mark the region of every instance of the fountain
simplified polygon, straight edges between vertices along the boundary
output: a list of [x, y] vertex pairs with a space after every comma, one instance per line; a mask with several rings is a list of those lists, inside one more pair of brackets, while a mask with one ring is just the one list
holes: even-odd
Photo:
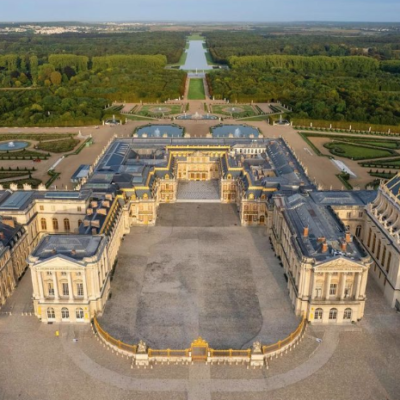
[[154, 136], [157, 137], [161, 137], [161, 133], [160, 129], [157, 128], [154, 132]]
[[4, 142], [0, 143], [0, 151], [9, 151], [20, 150], [25, 148], [29, 146], [30, 143], [29, 142], [21, 141], [10, 141], [8, 142]]
[[241, 137], [241, 131], [238, 127], [237, 129], [235, 129], [234, 133], [234, 137], [239, 138]]
[[11, 148], [15, 148], [15, 146], [14, 142], [10, 141], [12, 142], [8, 142], [8, 147]]
[[200, 114], [196, 111], [196, 112], [193, 117], [195, 119], [200, 119], [201, 118]]

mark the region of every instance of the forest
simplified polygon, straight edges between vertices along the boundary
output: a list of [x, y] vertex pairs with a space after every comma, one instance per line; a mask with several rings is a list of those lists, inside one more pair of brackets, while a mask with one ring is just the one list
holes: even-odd
[[228, 59], [230, 70], [217, 71], [207, 76], [211, 94], [217, 99], [227, 99], [240, 102], [264, 102], [279, 101], [293, 109], [293, 117], [304, 119], [312, 119], [336, 121], [350, 121], [384, 125], [398, 125], [400, 121], [400, 60], [379, 61], [373, 57], [359, 56], [332, 57], [322, 56], [294, 56], [269, 55], [265, 56], [233, 56]]
[[70, 126], [98, 124], [116, 112], [105, 108], [114, 101], [125, 102], [157, 102], [180, 97], [184, 92], [186, 75], [183, 71], [165, 69], [168, 60], [166, 55], [129, 55], [87, 56], [72, 54], [50, 54], [44, 59], [39, 60], [36, 55], [24, 56], [9, 54], [0, 57], [0, 87], [8, 89], [0, 91], [0, 126]]
[[277, 34], [268, 30], [259, 29], [254, 31], [233, 32], [227, 31], [215, 32], [205, 32], [204, 35], [211, 54], [215, 62], [224, 64], [228, 64], [228, 59], [232, 56], [265, 55], [291, 55], [314, 56], [344, 56], [365, 55], [380, 60], [400, 59], [400, 35], [396, 34], [361, 36], [339, 35], [303, 35]]

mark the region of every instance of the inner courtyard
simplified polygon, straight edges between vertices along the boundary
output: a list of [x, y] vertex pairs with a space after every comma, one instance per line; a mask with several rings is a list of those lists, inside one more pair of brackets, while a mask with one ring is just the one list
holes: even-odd
[[154, 348], [164, 348], [181, 349], [188, 348], [194, 339], [201, 335], [214, 348], [247, 348], [255, 339], [267, 343], [274, 343], [289, 334], [297, 327], [299, 320], [294, 314], [288, 297], [283, 270], [268, 243], [266, 227], [241, 228], [236, 206], [229, 204], [203, 203], [183, 203], [179, 204], [163, 204], [159, 207], [156, 227], [132, 227], [131, 231], [125, 238], [120, 250], [118, 265], [113, 279], [112, 296], [107, 304], [103, 315], [99, 320], [105, 330], [115, 337], [127, 343], [135, 343], [143, 340]]

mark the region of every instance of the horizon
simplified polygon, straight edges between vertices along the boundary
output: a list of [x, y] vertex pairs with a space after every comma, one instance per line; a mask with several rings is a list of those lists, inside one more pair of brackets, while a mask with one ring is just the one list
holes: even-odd
[[[120, 22], [124, 21], [147, 22], [192, 22], [221, 23], [225, 22], [238, 23], [293, 23], [302, 21], [307, 22], [364, 23], [400, 23], [400, 3], [395, 0], [354, 0], [350, 2], [345, 0], [326, 0], [322, 2], [315, 0], [303, 0], [300, 5], [297, 0], [287, 0], [283, 6], [277, 6], [273, 0], [247, 0], [245, 4], [229, 0], [220, 0], [216, 3], [212, 0], [204, 0], [200, 3], [196, 0], [139, 0], [116, 0], [111, 9], [105, 0], [58, 0], [56, 8], [53, 1], [47, 0], [3, 0], [3, 11], [5, 15], [2, 23], [23, 23], [84, 21], [88, 22]], [[64, 16], [60, 21], [59, 15]]]

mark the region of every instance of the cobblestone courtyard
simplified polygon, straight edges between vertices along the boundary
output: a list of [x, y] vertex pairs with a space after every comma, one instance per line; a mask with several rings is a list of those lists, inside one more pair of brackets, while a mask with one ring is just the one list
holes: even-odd
[[[348, 326], [310, 326], [302, 343], [292, 352], [271, 361], [268, 370], [248, 370], [242, 366], [213, 366], [198, 364], [191, 366], [157, 365], [152, 369], [131, 369], [129, 361], [106, 350], [94, 337], [89, 326], [83, 325], [56, 324], [50, 325], [40, 323], [34, 316], [26, 316], [32, 311], [30, 274], [29, 270], [0, 312], [0, 400], [69, 400], [73, 399], [98, 400], [272, 400], [398, 400], [400, 391], [398, 366], [400, 357], [400, 315], [388, 307], [374, 281], [370, 279], [367, 291], [366, 315], [359, 324]], [[172, 212], [161, 211], [158, 227], [169, 231], [158, 238], [163, 252], [167, 253], [166, 242], [194, 240], [195, 232], [210, 242], [210, 256], [218, 237], [212, 235], [212, 224], [219, 225], [218, 234], [235, 237], [234, 229], [239, 229], [234, 207], [210, 215], [202, 212], [203, 204], [195, 213], [183, 204]], [[253, 272], [252, 290], [255, 288], [259, 304], [256, 321], [262, 313], [265, 322], [260, 332], [272, 338], [274, 332], [279, 334], [279, 307], [285, 308], [288, 303], [282, 281], [282, 272], [269, 263], [267, 258], [263, 269], [269, 272], [267, 283], [258, 274], [253, 260], [246, 269]], [[117, 285], [131, 285], [131, 274], [119, 280], [118, 273], [112, 283], [115, 319], [130, 318], [117, 305]], [[270, 247], [262, 229], [248, 230], [246, 242], [251, 251], [259, 245]], [[265, 318], [263, 293], [268, 293], [271, 282], [276, 291], [276, 303], [265, 308], [271, 314]], [[140, 230], [132, 230], [132, 238], [154, 235], [154, 227]], [[131, 257], [127, 241], [122, 248], [121, 262], [127, 257]], [[155, 262], [150, 256], [151, 247], [147, 244], [147, 249], [141, 249], [141, 256]], [[248, 338], [240, 338], [243, 332], [238, 335], [233, 331], [230, 336], [240, 344]], [[235, 249], [233, 245], [227, 251], [246, 253], [247, 248]], [[187, 226], [189, 210], [191, 214], [192, 227]], [[158, 288], [163, 288], [162, 282], [154, 280]], [[212, 336], [212, 340], [218, 340], [218, 336]], [[148, 269], [146, 261], [143, 272]], [[61, 336], [54, 335], [58, 329]], [[284, 295], [277, 294], [279, 288]], [[271, 295], [268, 301], [274, 301]], [[322, 338], [319, 344], [316, 338]], [[183, 303], [176, 303], [180, 308]]]
[[129, 343], [143, 340], [154, 348], [167, 348], [182, 349], [190, 347], [190, 343], [200, 335], [215, 348], [248, 348], [256, 338], [266, 344], [275, 342], [287, 336], [297, 327], [299, 320], [295, 317], [286, 292], [286, 284], [282, 270], [269, 245], [266, 228], [245, 228], [240, 226], [235, 205], [185, 203], [181, 204], [161, 205], [156, 227], [148, 228], [134, 227], [126, 237], [120, 252], [118, 265], [112, 285], [112, 299], [107, 303], [105, 314], [99, 321], [110, 334]]

